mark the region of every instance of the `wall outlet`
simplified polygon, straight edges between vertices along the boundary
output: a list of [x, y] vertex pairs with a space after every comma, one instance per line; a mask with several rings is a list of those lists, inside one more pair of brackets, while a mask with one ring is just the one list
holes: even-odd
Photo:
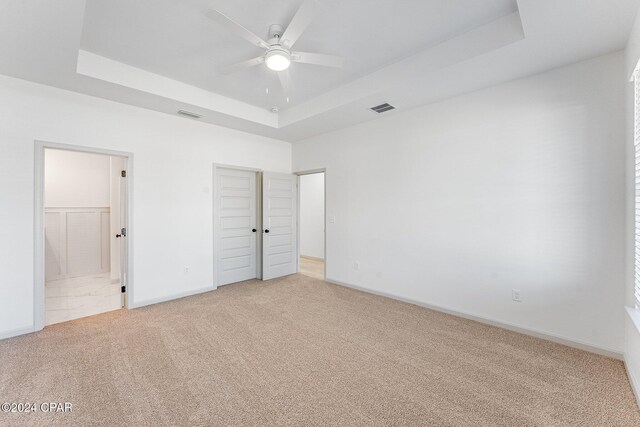
[[354, 262], [353, 267], [355, 270], [359, 270], [360, 268], [360, 263], [358, 262]]
[[336, 217], [334, 215], [330, 215], [329, 217], [328, 215], [328, 222], [333, 224], [334, 223], [336, 222]]
[[190, 266], [185, 266], [184, 269], [184, 274], [188, 274], [190, 271]]
[[521, 295], [521, 290], [517, 289], [512, 289], [512, 300], [516, 302], [522, 302]]

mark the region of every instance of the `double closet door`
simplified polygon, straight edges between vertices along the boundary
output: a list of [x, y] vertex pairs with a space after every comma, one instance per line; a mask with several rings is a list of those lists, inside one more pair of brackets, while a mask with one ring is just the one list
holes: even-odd
[[297, 273], [297, 185], [298, 177], [294, 175], [268, 172], [259, 173], [254, 171], [216, 167], [215, 171], [214, 214], [214, 267], [216, 284], [223, 285], [258, 278], [266, 280]]

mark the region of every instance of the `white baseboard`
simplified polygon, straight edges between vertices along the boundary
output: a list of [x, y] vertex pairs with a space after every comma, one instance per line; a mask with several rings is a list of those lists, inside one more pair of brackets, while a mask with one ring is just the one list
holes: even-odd
[[188, 291], [161, 297], [149, 299], [137, 302], [133, 302], [129, 305], [128, 309], [133, 309], [155, 304], [161, 303], [173, 300], [195, 295], [212, 291], [217, 289], [217, 287], [211, 286], [206, 287], [197, 289], [196, 290]]
[[495, 320], [481, 316], [445, 307], [434, 305], [420, 301], [395, 295], [390, 293], [373, 290], [328, 278], [327, 277], [326, 281], [330, 283], [368, 293], [416, 305], [436, 311], [445, 313], [501, 328], [550, 341], [593, 353], [620, 360], [624, 360], [623, 353], [617, 350], [595, 346], [591, 344], [545, 332], [535, 330], [509, 323]]
[[28, 326], [30, 327], [19, 328], [7, 331], [0, 333], [0, 340], [1, 340], [18, 336], [34, 332], [34, 327], [32, 326]]

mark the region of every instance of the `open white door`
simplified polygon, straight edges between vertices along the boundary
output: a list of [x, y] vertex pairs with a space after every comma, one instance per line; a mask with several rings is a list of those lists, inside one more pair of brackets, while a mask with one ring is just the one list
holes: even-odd
[[266, 280], [297, 273], [297, 189], [298, 175], [266, 172], [263, 175], [263, 253], [263, 280]]
[[128, 210], [127, 177], [127, 159], [121, 159], [122, 167], [120, 185], [119, 223], [120, 227], [120, 231], [117, 236], [119, 236], [120, 246], [119, 250], [120, 256], [120, 272], [121, 294], [122, 294], [121, 303], [123, 307], [127, 304], [127, 296], [126, 292], [128, 284], [128, 279], [127, 275], [128, 269], [128, 247], [127, 243], [128, 225]]
[[252, 171], [231, 169], [216, 167], [215, 178], [216, 185], [214, 207], [214, 215], [215, 219], [214, 230], [215, 260], [217, 279], [216, 283], [220, 286], [256, 278], [257, 243], [256, 172]]

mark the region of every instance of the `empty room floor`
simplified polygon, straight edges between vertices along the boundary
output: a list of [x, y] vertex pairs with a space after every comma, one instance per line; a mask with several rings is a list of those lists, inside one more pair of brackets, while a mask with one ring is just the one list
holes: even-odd
[[324, 280], [324, 260], [320, 258], [301, 256], [300, 259], [300, 273], [306, 276], [312, 277], [317, 279]]
[[47, 281], [45, 285], [45, 324], [49, 325], [114, 310], [121, 309], [121, 301], [120, 282], [112, 283], [110, 277], [110, 273], [99, 274], [51, 281]]
[[539, 426], [640, 426], [640, 417], [622, 362], [517, 333], [327, 283], [300, 274], [266, 282], [252, 281], [226, 286], [216, 291], [133, 310], [122, 310], [51, 326], [40, 332], [0, 341], [0, 394], [5, 402], [72, 402], [73, 413], [0, 414], [0, 425], [32, 425], [45, 422], [50, 425], [336, 425]]

